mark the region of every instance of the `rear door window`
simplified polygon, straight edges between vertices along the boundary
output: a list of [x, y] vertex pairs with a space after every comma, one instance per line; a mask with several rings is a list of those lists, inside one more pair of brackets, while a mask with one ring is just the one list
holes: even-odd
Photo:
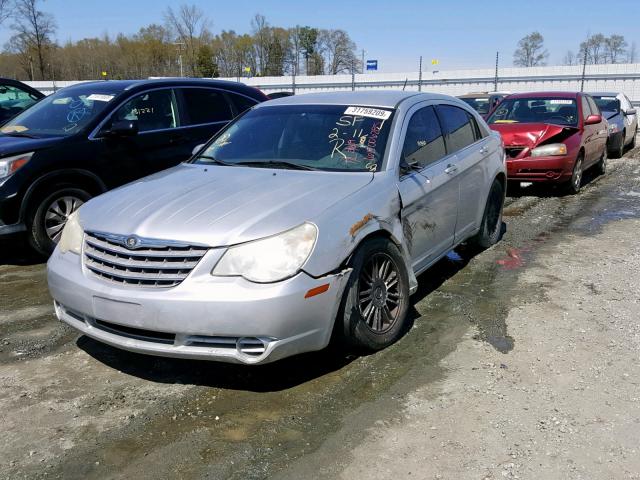
[[229, 121], [233, 118], [233, 114], [231, 106], [224, 93], [219, 90], [208, 88], [183, 88], [181, 90], [184, 102], [186, 119], [189, 125], [195, 125]]
[[444, 139], [440, 124], [433, 107], [429, 106], [418, 110], [411, 118], [408, 125], [403, 148], [403, 158], [409, 163], [417, 163], [421, 167], [425, 167], [443, 158], [446, 154]]
[[228, 96], [232, 101], [235, 107], [236, 115], [244, 112], [258, 103], [258, 102], [245, 96], [233, 93], [227, 93]]
[[129, 100], [115, 112], [112, 118], [112, 123], [118, 121], [137, 121], [139, 131], [142, 132], [175, 128], [179, 125], [179, 118], [176, 99], [172, 89], [162, 89], [148, 92], [138, 95]]
[[448, 153], [450, 154], [462, 149], [470, 145], [476, 141], [476, 131], [467, 112], [461, 108], [449, 105], [438, 105], [437, 108], [438, 115], [441, 121], [446, 143]]

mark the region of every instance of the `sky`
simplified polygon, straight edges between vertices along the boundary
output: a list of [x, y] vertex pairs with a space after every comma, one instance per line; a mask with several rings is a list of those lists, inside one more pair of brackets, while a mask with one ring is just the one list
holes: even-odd
[[[614, 2], [599, 0], [480, 1], [476, 0], [430, 1], [404, 0], [369, 0], [356, 2], [345, 0], [296, 1], [246, 0], [185, 0], [184, 4], [197, 4], [210, 17], [213, 33], [233, 29], [238, 33], [249, 33], [252, 15], [259, 13], [265, 16], [271, 25], [286, 27], [308, 25], [320, 28], [341, 28], [348, 32], [360, 50], [365, 49], [365, 59], [377, 59], [379, 72], [417, 71], [419, 56], [424, 56], [425, 69], [485, 68], [494, 66], [496, 50], [500, 52], [501, 66], [511, 66], [518, 39], [537, 29], [543, 36], [549, 53], [548, 64], [560, 64], [568, 50], [576, 51], [580, 42], [590, 33], [623, 34], [629, 43], [635, 40], [640, 50], [640, 30], [635, 22], [640, 18], [640, 0], [618, 0]], [[163, 23], [163, 13], [168, 5], [177, 6], [181, 2], [162, 0], [46, 0], [41, 5], [41, 9], [54, 15], [58, 26], [56, 39], [59, 43], [102, 35], [131, 34], [151, 23]], [[11, 34], [8, 23], [0, 27], [0, 45], [4, 45]], [[432, 68], [430, 59], [438, 59], [439, 65]]]

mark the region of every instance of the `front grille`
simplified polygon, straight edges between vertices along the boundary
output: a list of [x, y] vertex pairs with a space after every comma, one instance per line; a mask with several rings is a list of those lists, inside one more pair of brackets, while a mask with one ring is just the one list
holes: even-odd
[[135, 286], [150, 287], [172, 287], [181, 283], [190, 273], [207, 251], [207, 247], [187, 245], [170, 242], [147, 240], [141, 241], [141, 248], [129, 249], [124, 246], [125, 237], [120, 238], [113, 235], [87, 232], [85, 236], [84, 253], [84, 264], [93, 273], [114, 282]]
[[505, 151], [507, 155], [507, 157], [512, 158], [516, 158], [527, 148], [523, 146], [519, 146], [517, 147], [505, 147]]
[[168, 344], [173, 344], [175, 339], [175, 334], [171, 333], [148, 330], [121, 325], [96, 319], [94, 321], [95, 327], [110, 333], [134, 339], [159, 343]]

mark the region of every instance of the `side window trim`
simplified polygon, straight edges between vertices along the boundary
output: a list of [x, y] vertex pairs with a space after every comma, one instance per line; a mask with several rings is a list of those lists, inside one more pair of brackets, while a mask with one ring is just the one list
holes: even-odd
[[585, 95], [581, 95], [581, 104], [583, 121], [586, 120], [591, 113], [591, 109], [588, 101], [586, 96]]

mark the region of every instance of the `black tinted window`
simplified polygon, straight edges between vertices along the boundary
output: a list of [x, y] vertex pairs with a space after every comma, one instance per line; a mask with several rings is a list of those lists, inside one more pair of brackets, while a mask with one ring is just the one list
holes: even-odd
[[236, 109], [236, 113], [239, 114], [247, 110], [253, 106], [257, 103], [255, 100], [249, 98], [238, 94], [228, 93], [228, 97], [229, 96], [233, 102]]
[[189, 119], [189, 124], [193, 125], [232, 120], [233, 116], [230, 105], [222, 92], [214, 89], [194, 88], [182, 89], [187, 115]]
[[410, 120], [408, 126], [403, 147], [403, 157], [409, 163], [415, 162], [423, 167], [437, 161], [446, 155], [444, 140], [439, 122], [433, 107], [424, 107], [413, 115]]
[[461, 149], [475, 142], [476, 135], [474, 126], [471, 122], [471, 118], [467, 112], [461, 108], [448, 105], [438, 105], [437, 107], [440, 118], [443, 123], [443, 129], [446, 139], [448, 153], [452, 153]]
[[112, 118], [112, 122], [127, 120], [138, 122], [138, 127], [140, 132], [174, 128], [179, 125], [177, 107], [174, 95], [172, 89], [163, 89], [141, 94], [128, 101], [116, 111]]

